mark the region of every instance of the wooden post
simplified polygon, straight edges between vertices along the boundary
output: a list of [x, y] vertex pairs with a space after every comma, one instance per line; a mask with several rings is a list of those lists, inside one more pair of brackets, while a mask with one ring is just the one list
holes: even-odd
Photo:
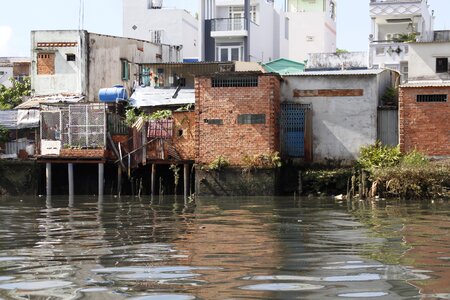
[[298, 173], [298, 191], [299, 195], [302, 195], [303, 193], [303, 187], [302, 176], [302, 172], [301, 169]]
[[98, 196], [103, 196], [104, 192], [104, 165], [103, 163], [99, 163], [98, 166]]
[[120, 196], [121, 196], [122, 184], [122, 168], [119, 164], [118, 166], [117, 183], [117, 195]]
[[74, 194], [74, 174], [73, 163], [69, 163], [68, 166], [68, 174], [69, 192], [69, 196], [73, 196]]
[[188, 196], [189, 192], [189, 164], [184, 164], [184, 194], [185, 200]]
[[156, 165], [153, 163], [151, 167], [151, 195], [155, 195], [155, 183], [156, 169]]
[[51, 196], [52, 192], [51, 185], [52, 187], [52, 180], [51, 167], [51, 163], [46, 163], [46, 194], [47, 196]]

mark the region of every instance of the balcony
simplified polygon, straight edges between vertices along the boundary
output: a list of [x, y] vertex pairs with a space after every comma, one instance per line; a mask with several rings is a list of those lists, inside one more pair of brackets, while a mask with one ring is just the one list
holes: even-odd
[[416, 2], [420, 3], [425, 0], [370, 0], [370, 4], [385, 4], [408, 3], [412, 3]]
[[378, 42], [374, 42], [370, 44], [370, 50], [369, 54], [372, 65], [384, 65], [391, 68], [396, 69], [400, 69], [400, 63], [408, 60], [408, 56], [409, 48], [407, 44], [403, 43], [397, 43], [386, 41], [387, 42], [380, 41]]
[[211, 33], [211, 37], [215, 38], [218, 37], [241, 37], [248, 36], [247, 19], [245, 18], [220, 18], [218, 19], [213, 19], [212, 22]]

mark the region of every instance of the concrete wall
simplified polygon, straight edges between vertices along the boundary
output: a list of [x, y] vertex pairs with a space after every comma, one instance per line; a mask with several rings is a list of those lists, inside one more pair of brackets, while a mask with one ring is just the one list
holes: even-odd
[[197, 167], [196, 171], [195, 182], [195, 191], [197, 196], [272, 196], [278, 194], [278, 183], [277, 179], [278, 170], [274, 169], [258, 169], [247, 173], [242, 171], [240, 168], [228, 168], [218, 171], [207, 171]]
[[368, 56], [367, 52], [349, 52], [347, 53], [312, 53], [308, 55], [308, 59], [307, 66], [308, 69], [338, 69], [345, 68], [343, 69], [360, 68], [368, 68]]
[[[164, 60], [161, 57], [162, 52], [167, 53], [167, 49], [163, 50], [163, 46], [140, 40], [102, 35], [99, 34], [89, 33], [89, 78], [88, 99], [91, 101], [98, 101], [98, 92], [100, 88], [109, 87], [120, 84], [128, 88], [129, 95], [139, 72], [138, 64], [143, 63], [166, 61], [172, 61], [172, 59]], [[128, 60], [130, 68], [130, 80], [122, 80], [121, 67], [121, 59]]]
[[0, 196], [5, 195], [32, 195], [34, 196], [38, 194], [40, 173], [40, 165], [33, 161], [16, 161], [0, 160]]
[[[282, 100], [305, 104], [311, 104], [313, 117], [313, 154], [314, 162], [324, 163], [331, 159], [347, 163], [354, 161], [358, 156], [361, 146], [372, 144], [377, 140], [377, 108], [379, 96], [378, 80], [376, 75], [338, 76], [290, 76], [286, 77], [282, 84]], [[326, 90], [335, 96], [323, 97], [294, 97], [296, 89], [313, 91]], [[363, 90], [362, 96], [346, 96], [338, 95], [344, 90], [359, 90]]]
[[450, 73], [436, 73], [436, 58], [450, 58], [450, 42], [438, 42], [434, 43], [409, 43], [410, 50], [409, 57], [410, 57], [409, 64], [409, 72], [408, 76], [410, 81], [419, 80], [450, 80]]
[[287, 58], [296, 61], [303, 61], [307, 59], [309, 53], [321, 53], [336, 52], [336, 25], [334, 21], [330, 19], [326, 12], [287, 12], [284, 17], [289, 18], [289, 54]]
[[450, 96], [450, 87], [424, 87], [422, 88], [400, 88], [399, 108], [400, 116], [400, 147], [402, 152], [408, 152], [415, 149], [418, 151], [430, 156], [450, 156], [450, 124], [447, 119], [450, 114], [450, 102], [416, 102], [417, 95], [442, 94], [447, 95], [447, 100]]
[[275, 53], [274, 49], [279, 46], [274, 42], [278, 39], [275, 37], [279, 33], [275, 31], [274, 20], [274, 9], [272, 5], [264, 1], [260, 1], [260, 3], [257, 7], [257, 21], [259, 18], [259, 22], [255, 23], [251, 22], [250, 25], [250, 61], [263, 62], [267, 62], [280, 57], [275, 57]]
[[[231, 165], [238, 166], [242, 165], [244, 156], [249, 156], [272, 153], [279, 150], [279, 128], [276, 120], [279, 113], [279, 77], [272, 75], [266, 75], [262, 76], [252, 75], [258, 77], [258, 87], [212, 87], [212, 77], [196, 77], [196, 84], [196, 152], [196, 162], [202, 164], [208, 164], [215, 160], [220, 155], [228, 159]], [[238, 124], [237, 117], [242, 114], [265, 114], [265, 124]], [[236, 73], [219, 77], [225, 79], [230, 77], [249, 76]], [[222, 124], [213, 124], [208, 122], [212, 120], [221, 120]]]
[[130, 38], [151, 41], [151, 31], [156, 30], [163, 30], [162, 43], [172, 45], [182, 45], [181, 56], [185, 58], [190, 57], [199, 57], [198, 36], [198, 20], [187, 11], [180, 9], [148, 9], [148, 0], [123, 0], [123, 35]]
[[[87, 63], [88, 57], [88, 46], [86, 42], [87, 31], [65, 30], [63, 31], [31, 31], [31, 38], [32, 68], [31, 75], [32, 89], [36, 96], [57, 94], [61, 93], [74, 94], [83, 94], [87, 89], [87, 81], [88, 67]], [[55, 57], [54, 66], [54, 75], [38, 75], [37, 64], [39, 53], [54, 53]], [[76, 43], [73, 47], [64, 46], [60, 48], [53, 43], [65, 42]], [[67, 61], [66, 54], [75, 54], [75, 61]], [[42, 46], [38, 47], [38, 43], [50, 43], [51, 46]]]

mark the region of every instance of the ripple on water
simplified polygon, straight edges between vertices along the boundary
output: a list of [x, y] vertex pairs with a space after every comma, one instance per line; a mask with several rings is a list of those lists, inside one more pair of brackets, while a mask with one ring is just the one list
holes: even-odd
[[50, 280], [46, 281], [37, 281], [19, 282], [4, 284], [0, 284], [0, 289], [9, 290], [41, 290], [48, 289], [65, 287], [70, 285], [73, 283], [66, 281], [53, 280]]
[[388, 293], [384, 292], [360, 292], [356, 293], [351, 293], [339, 294], [338, 297], [357, 298], [370, 298], [379, 297], [383, 297], [388, 295]]
[[8, 281], [13, 279], [16, 277], [8, 276], [0, 276], [0, 281]]
[[191, 300], [196, 298], [193, 296], [187, 295], [167, 294], [152, 294], [154, 295], [140, 296], [142, 297], [130, 298], [133, 300]]
[[381, 276], [379, 274], [369, 273], [360, 273], [362, 274], [353, 275], [335, 276], [323, 277], [322, 280], [328, 282], [347, 282], [362, 281], [366, 281], [381, 280]]
[[244, 290], [261, 291], [301, 291], [316, 290], [324, 288], [324, 286], [301, 283], [271, 283], [267, 284], [261, 284], [251, 285], [242, 287], [240, 288]]

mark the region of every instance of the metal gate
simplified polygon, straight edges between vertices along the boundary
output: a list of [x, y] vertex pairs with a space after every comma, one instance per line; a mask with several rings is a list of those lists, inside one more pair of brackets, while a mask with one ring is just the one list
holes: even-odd
[[309, 104], [287, 103], [282, 103], [281, 108], [280, 128], [281, 138], [282, 154], [291, 157], [298, 157], [300, 158], [305, 157], [305, 135], [306, 113], [310, 109], [311, 105]]

